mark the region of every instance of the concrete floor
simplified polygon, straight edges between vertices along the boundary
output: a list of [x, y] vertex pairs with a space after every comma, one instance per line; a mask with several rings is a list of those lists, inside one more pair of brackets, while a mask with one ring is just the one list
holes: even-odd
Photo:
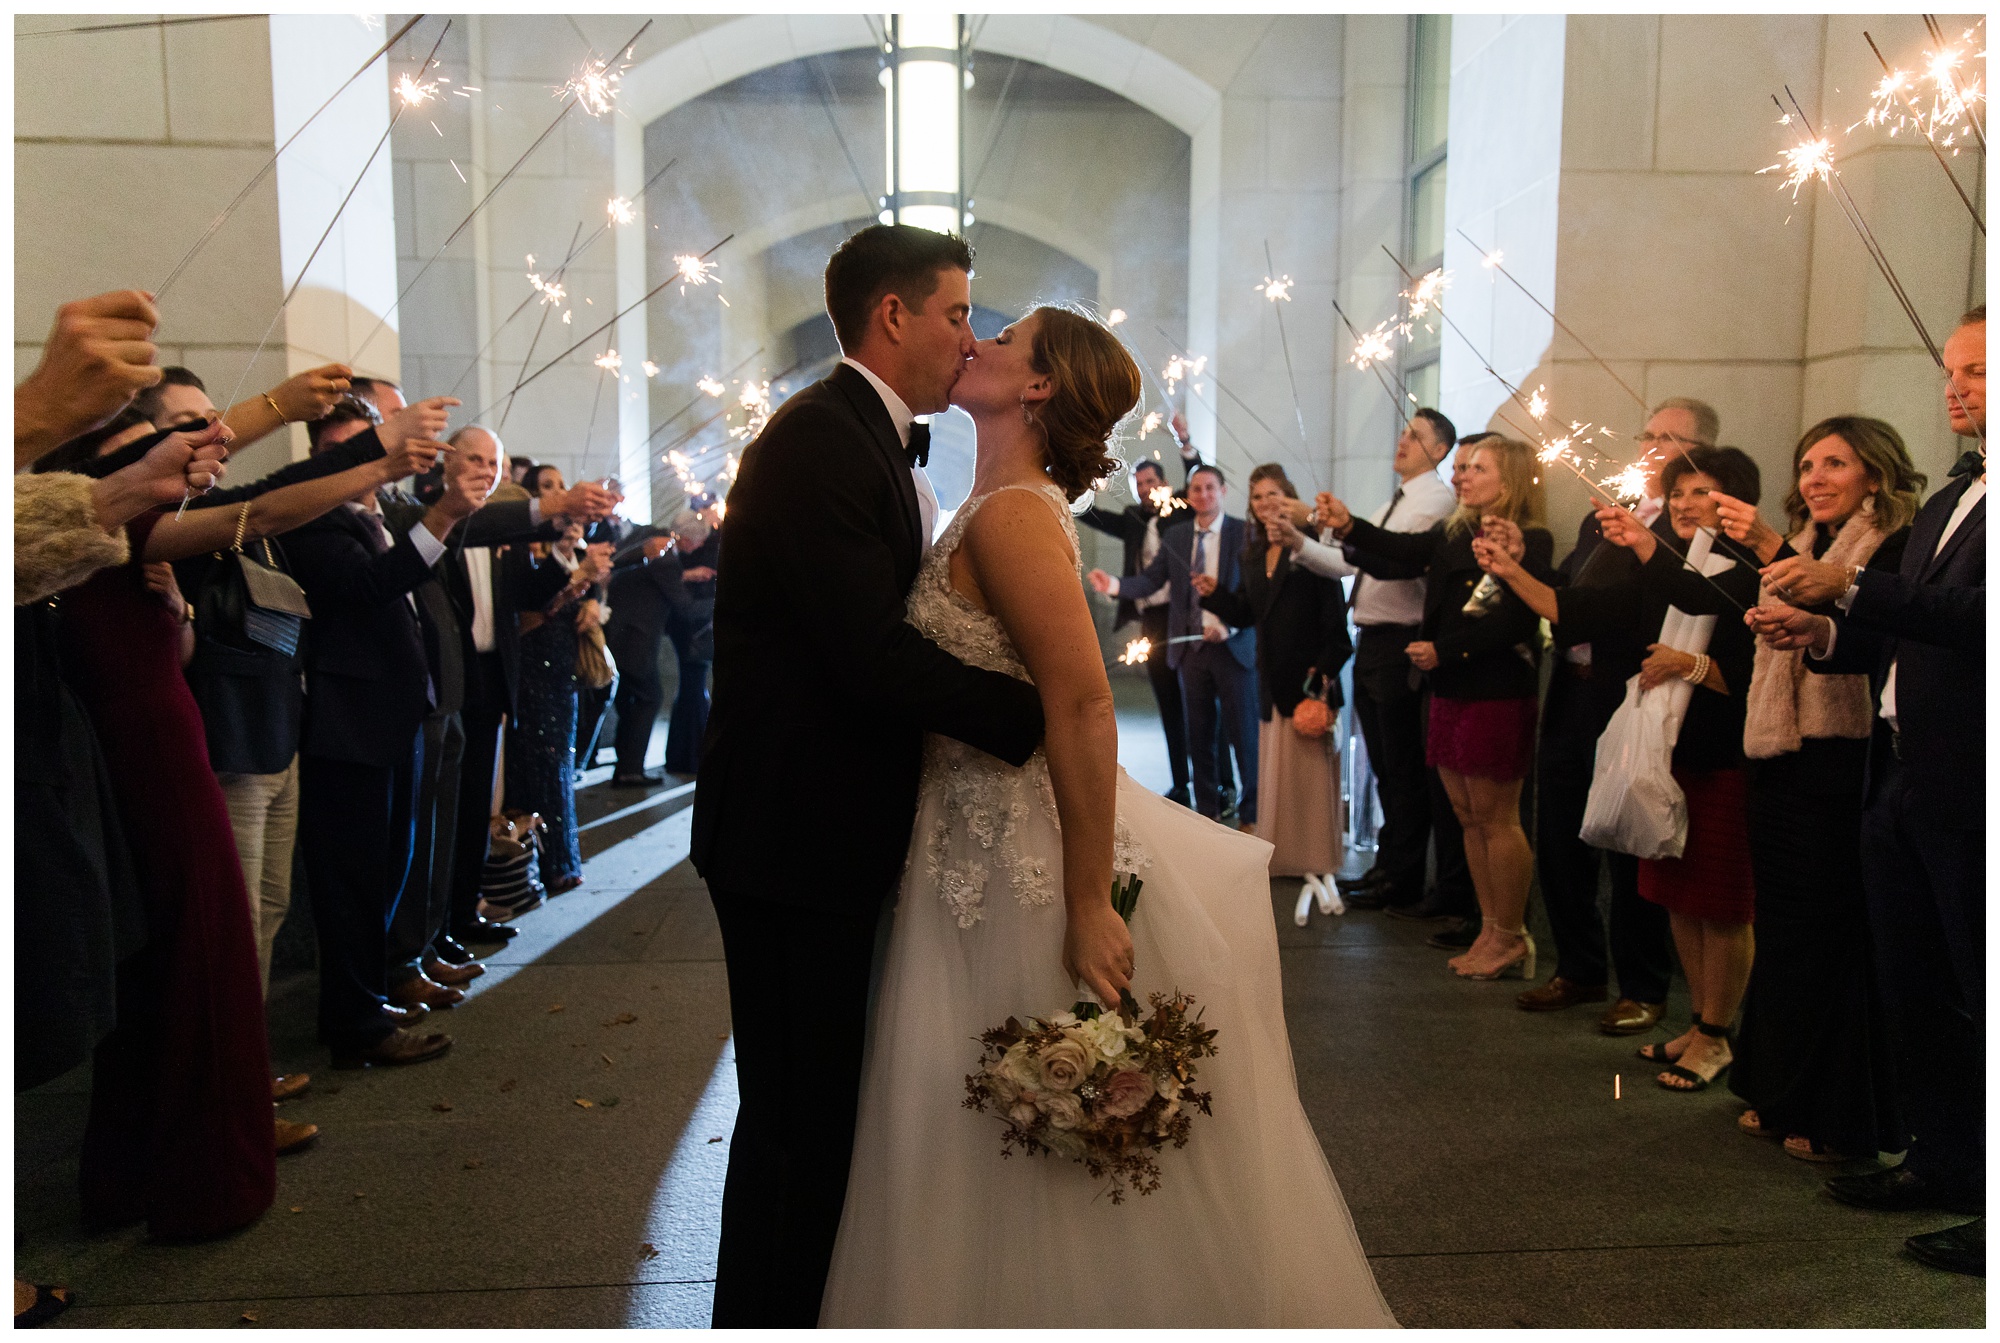
[[[81, 1071], [16, 1099], [16, 1273], [74, 1286], [79, 1302], [59, 1324], [168, 1327], [515, 1327], [704, 1326], [712, 1292], [716, 1212], [734, 1107], [727, 996], [717, 934], [703, 888], [686, 862], [691, 791], [670, 786], [645, 795], [591, 787], [581, 797], [588, 885], [523, 919], [523, 932], [442, 1026], [458, 1038], [447, 1059], [409, 1069], [334, 1074], [311, 1040], [311, 977], [282, 980], [271, 1004], [276, 1063], [316, 1073], [315, 1089], [284, 1112], [323, 1126], [317, 1149], [281, 1160], [278, 1205], [248, 1231], [199, 1246], [153, 1246], [137, 1230], [92, 1237], [77, 1229], [74, 1157], [88, 1079]], [[1981, 1326], [1984, 1283], [1923, 1269], [1899, 1252], [1903, 1237], [1957, 1220], [1947, 1216], [1863, 1214], [1818, 1192], [1824, 1172], [1735, 1130], [1738, 1106], [1722, 1088], [1691, 1097], [1657, 1089], [1629, 1042], [1596, 1034], [1590, 1009], [1530, 1017], [1511, 1007], [1519, 985], [1460, 983], [1423, 942], [1430, 928], [1360, 913], [1292, 926], [1293, 881], [1272, 886], [1301, 1094], [1351, 1206], [1385, 1294], [1404, 1324], [1436, 1327]], [[1134, 711], [1123, 724], [1128, 764], [1146, 780], [1163, 762], [1156, 723]]]

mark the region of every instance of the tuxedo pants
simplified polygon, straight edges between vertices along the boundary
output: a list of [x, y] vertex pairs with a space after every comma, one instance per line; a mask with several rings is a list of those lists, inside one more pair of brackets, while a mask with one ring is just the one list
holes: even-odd
[[437, 935], [443, 930], [449, 910], [458, 834], [456, 825], [465, 739], [460, 713], [429, 715], [423, 726], [423, 762], [418, 784], [414, 852], [405, 896], [399, 903], [389, 931], [388, 975], [391, 985], [417, 977]]
[[756, 895], [710, 887], [721, 930], [729, 984], [739, 1103], [724, 1190], [713, 1316], [715, 1328], [814, 1328], [846, 1195], [856, 1120], [879, 906], [863, 900], [860, 912], [808, 910], [774, 905]]
[[447, 928], [464, 930], [476, 916], [482, 875], [490, 837], [490, 823], [504, 714], [496, 708], [468, 706], [462, 713], [464, 742], [453, 828], [454, 840], [448, 899]]
[[1185, 802], [1189, 798], [1190, 779], [1186, 724], [1178, 674], [1166, 655], [1169, 626], [1169, 610], [1164, 605], [1141, 612], [1142, 635], [1150, 640], [1154, 651], [1145, 664], [1148, 680], [1158, 708], [1166, 741], [1174, 793]]
[[617, 758], [615, 774], [625, 777], [638, 777], [644, 773], [646, 755], [664, 698], [659, 669], [660, 635], [621, 634], [609, 644], [620, 669], [615, 701], [616, 721], [614, 736]]
[[1220, 817], [1220, 790], [1217, 776], [1218, 725], [1234, 750], [1236, 771], [1240, 784], [1237, 814], [1244, 824], [1254, 823], [1257, 813], [1258, 695], [1255, 672], [1242, 666], [1225, 645], [1204, 643], [1186, 649], [1178, 670], [1189, 740], [1196, 811], [1212, 820]]
[[382, 1040], [392, 1028], [380, 1011], [386, 1003], [387, 931], [412, 868], [416, 783], [423, 738], [419, 728], [404, 759], [393, 765], [379, 766], [301, 755], [300, 835], [310, 876], [309, 895], [320, 954], [318, 1027], [322, 1042], [335, 1048], [365, 1048]]
[[1905, 765], [1877, 757], [1875, 795], [1862, 820], [1861, 862], [1881, 988], [1895, 1045], [1898, 1085], [1912, 1139], [1904, 1164], [1907, 1169], [1955, 1197], [1978, 1201], [1984, 1194], [1984, 832], [1946, 827], [1911, 801]]
[[[1597, 740], [1626, 695], [1624, 682], [1593, 679], [1561, 661], [1554, 668], [1541, 724], [1537, 781], [1536, 869], [1557, 956], [1556, 975], [1586, 988], [1607, 984], [1614, 969], [1620, 997], [1649, 1004], [1665, 1002], [1672, 968], [1667, 908], [1642, 899], [1637, 888], [1638, 859], [1630, 855], [1592, 848], [1579, 837], [1593, 776]], [[1609, 867], [1609, 964], [1607, 960], [1607, 921], [1600, 911], [1600, 872]]]

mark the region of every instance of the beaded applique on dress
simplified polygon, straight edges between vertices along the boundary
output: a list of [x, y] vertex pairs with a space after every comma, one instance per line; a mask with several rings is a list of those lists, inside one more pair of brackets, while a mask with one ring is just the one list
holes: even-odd
[[[1055, 798], [1045, 756], [1040, 749], [1018, 769], [954, 738], [926, 735], [922, 796], [938, 795], [941, 805], [923, 840], [924, 873], [953, 912], [960, 929], [969, 929], [981, 919], [986, 889], [995, 871], [1012, 885], [1017, 900], [1026, 907], [1053, 905], [1058, 894], [1058, 873], [1028, 850], [1045, 847], [1015, 842], [1020, 826], [1038, 808], [1059, 831]], [[975, 606], [953, 588], [949, 561], [988, 494], [969, 498], [925, 558], [908, 600], [907, 621], [960, 661], [1026, 681], [1032, 680], [999, 619]], [[1115, 827], [1114, 869], [1123, 873], [1151, 866], [1121, 817]], [[1062, 523], [1081, 577], [1080, 543], [1071, 513], [1060, 491], [1053, 484], [1031, 488], [1048, 499]]]

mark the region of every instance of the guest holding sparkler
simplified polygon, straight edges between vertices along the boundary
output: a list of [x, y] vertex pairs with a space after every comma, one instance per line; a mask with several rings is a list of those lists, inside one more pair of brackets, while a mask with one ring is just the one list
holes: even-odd
[[[1160, 530], [1186, 503], [1185, 480], [1200, 458], [1191, 441], [1183, 414], [1175, 412], [1169, 426], [1180, 448], [1184, 485], [1178, 492], [1170, 487], [1164, 467], [1152, 459], [1141, 459], [1131, 468], [1130, 483], [1136, 502], [1116, 511], [1094, 504], [1078, 516], [1078, 522], [1124, 542], [1123, 576], [1138, 575], [1153, 561], [1160, 548]], [[1186, 723], [1177, 674], [1168, 655], [1170, 593], [1161, 590], [1143, 598], [1121, 598], [1114, 623], [1120, 627], [1136, 620], [1151, 652], [1143, 661], [1166, 738], [1172, 782], [1168, 798], [1185, 806], [1191, 803]]]
[[[1693, 655], [1653, 641], [1637, 673], [1642, 691], [1677, 677], [1695, 686], [1671, 758], [1672, 771], [1687, 800], [1687, 835], [1682, 857], [1639, 862], [1639, 895], [1666, 908], [1689, 986], [1695, 1023], [1677, 1038], [1640, 1049], [1640, 1058], [1669, 1065], [1656, 1079], [1663, 1088], [1702, 1091], [1733, 1061], [1728, 1033], [1752, 968], [1754, 892], [1746, 828], [1742, 728], [1753, 650], [1734, 616], [1755, 595], [1755, 572], [1743, 558], [1705, 579], [1688, 568], [1682, 556], [1699, 529], [1718, 528], [1717, 493], [1754, 502], [1760, 490], [1755, 463], [1738, 449], [1695, 447], [1664, 462], [1659, 476], [1676, 542], [1669, 544], [1626, 509], [1603, 505], [1596, 514], [1606, 542], [1629, 549], [1641, 564], [1634, 584], [1566, 587], [1552, 595], [1557, 623], [1595, 638], [1599, 629], [1655, 639], [1669, 604], [1691, 615], [1719, 616], [1705, 652]], [[1513, 587], [1527, 586], [1515, 573], [1503, 539], [1481, 542], [1480, 558]]]
[[[1804, 606], [1832, 600], [1830, 616], [1771, 601], [1750, 612], [1747, 621], [1775, 647], [1808, 649], [1807, 669], [1831, 673], [1869, 672], [1878, 705], [1869, 752], [1861, 840], [1862, 869], [1878, 975], [1895, 1040], [1899, 1095], [1914, 1136], [1901, 1166], [1827, 1181], [1828, 1192], [1844, 1202], [1875, 1210], [1939, 1209], [1979, 1213], [1984, 1204], [1985, 648], [1984, 452], [1962, 453], [1948, 483], [1919, 510], [1896, 574], [1792, 556], [1774, 563], [1764, 577]], [[1955, 433], [1984, 440], [1985, 310], [1968, 312], [1944, 345], [1947, 409]], [[1984, 1228], [1982, 1219], [1907, 1239], [1909, 1253], [1935, 1268], [1984, 1276]]]
[[[1747, 992], [1731, 1089], [1752, 1105], [1738, 1121], [1746, 1133], [1783, 1139], [1786, 1152], [1804, 1160], [1831, 1161], [1903, 1147], [1886, 1024], [1873, 979], [1860, 850], [1864, 773], [1873, 717], [1865, 675], [1808, 675], [1801, 651], [1758, 647], [1747, 702], [1744, 750], [1750, 762], [1749, 836], [1756, 881], [1757, 953]], [[1764, 524], [1751, 503], [1723, 496], [1717, 500], [1724, 531], [1767, 565], [1795, 554], [1829, 565], [1894, 574], [1899, 569], [1923, 483], [1894, 428], [1879, 420], [1843, 415], [1813, 425], [1794, 448], [1792, 490], [1785, 502], [1790, 539]], [[1767, 580], [1759, 604], [1777, 596]]]
[[1190, 580], [1204, 607], [1234, 627], [1256, 627], [1261, 722], [1258, 749], [1259, 836], [1275, 846], [1268, 867], [1273, 876], [1299, 876], [1327, 913], [1335, 906], [1332, 884], [1343, 854], [1337, 775], [1338, 750], [1330, 731], [1331, 713], [1343, 703], [1337, 675], [1351, 654], [1345, 597], [1339, 582], [1296, 568], [1289, 547], [1276, 531], [1297, 492], [1280, 464], [1268, 463], [1255, 468], [1249, 477], [1251, 515], [1262, 525], [1246, 527], [1242, 589], [1225, 591], [1210, 574], [1194, 574]]
[[1432, 692], [1426, 758], [1439, 771], [1464, 834], [1465, 854], [1482, 914], [1482, 931], [1467, 951], [1449, 962], [1465, 978], [1533, 977], [1536, 951], [1524, 923], [1533, 858], [1520, 819], [1520, 797], [1535, 734], [1540, 622], [1519, 597], [1497, 582], [1486, 586], [1472, 547], [1484, 518], [1502, 519], [1521, 527], [1527, 568], [1545, 574], [1552, 554], [1552, 538], [1542, 525], [1543, 493], [1532, 448], [1516, 440], [1492, 436], [1479, 442], [1464, 461], [1455, 513], [1422, 533], [1400, 534], [1355, 517], [1343, 502], [1328, 495], [1320, 504], [1321, 518], [1335, 537], [1346, 542], [1362, 572], [1384, 579], [1426, 579], [1421, 635], [1404, 649], [1412, 667], [1429, 676]]

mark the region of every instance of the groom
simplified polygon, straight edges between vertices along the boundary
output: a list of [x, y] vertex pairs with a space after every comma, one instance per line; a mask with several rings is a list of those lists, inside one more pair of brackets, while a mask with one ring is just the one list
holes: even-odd
[[813, 1327], [845, 1199], [861, 1071], [870, 972], [879, 914], [903, 871], [918, 797], [923, 733], [947, 734], [1019, 766], [1037, 749], [1044, 727], [1038, 696], [1026, 682], [961, 664], [904, 622], [905, 600], [929, 544], [937, 505], [922, 474], [930, 430], [912, 417], [942, 411], [971, 347], [969, 285], [972, 253], [962, 239], [908, 226], [872, 226], [845, 240], [825, 268], [825, 302], [845, 357], [827, 378], [789, 398], [746, 452], [728, 500], [715, 613], [714, 695], [694, 805], [692, 861], [707, 883], [725, 941], [740, 1100], [724, 1194], [713, 1324], [717, 1327]]

